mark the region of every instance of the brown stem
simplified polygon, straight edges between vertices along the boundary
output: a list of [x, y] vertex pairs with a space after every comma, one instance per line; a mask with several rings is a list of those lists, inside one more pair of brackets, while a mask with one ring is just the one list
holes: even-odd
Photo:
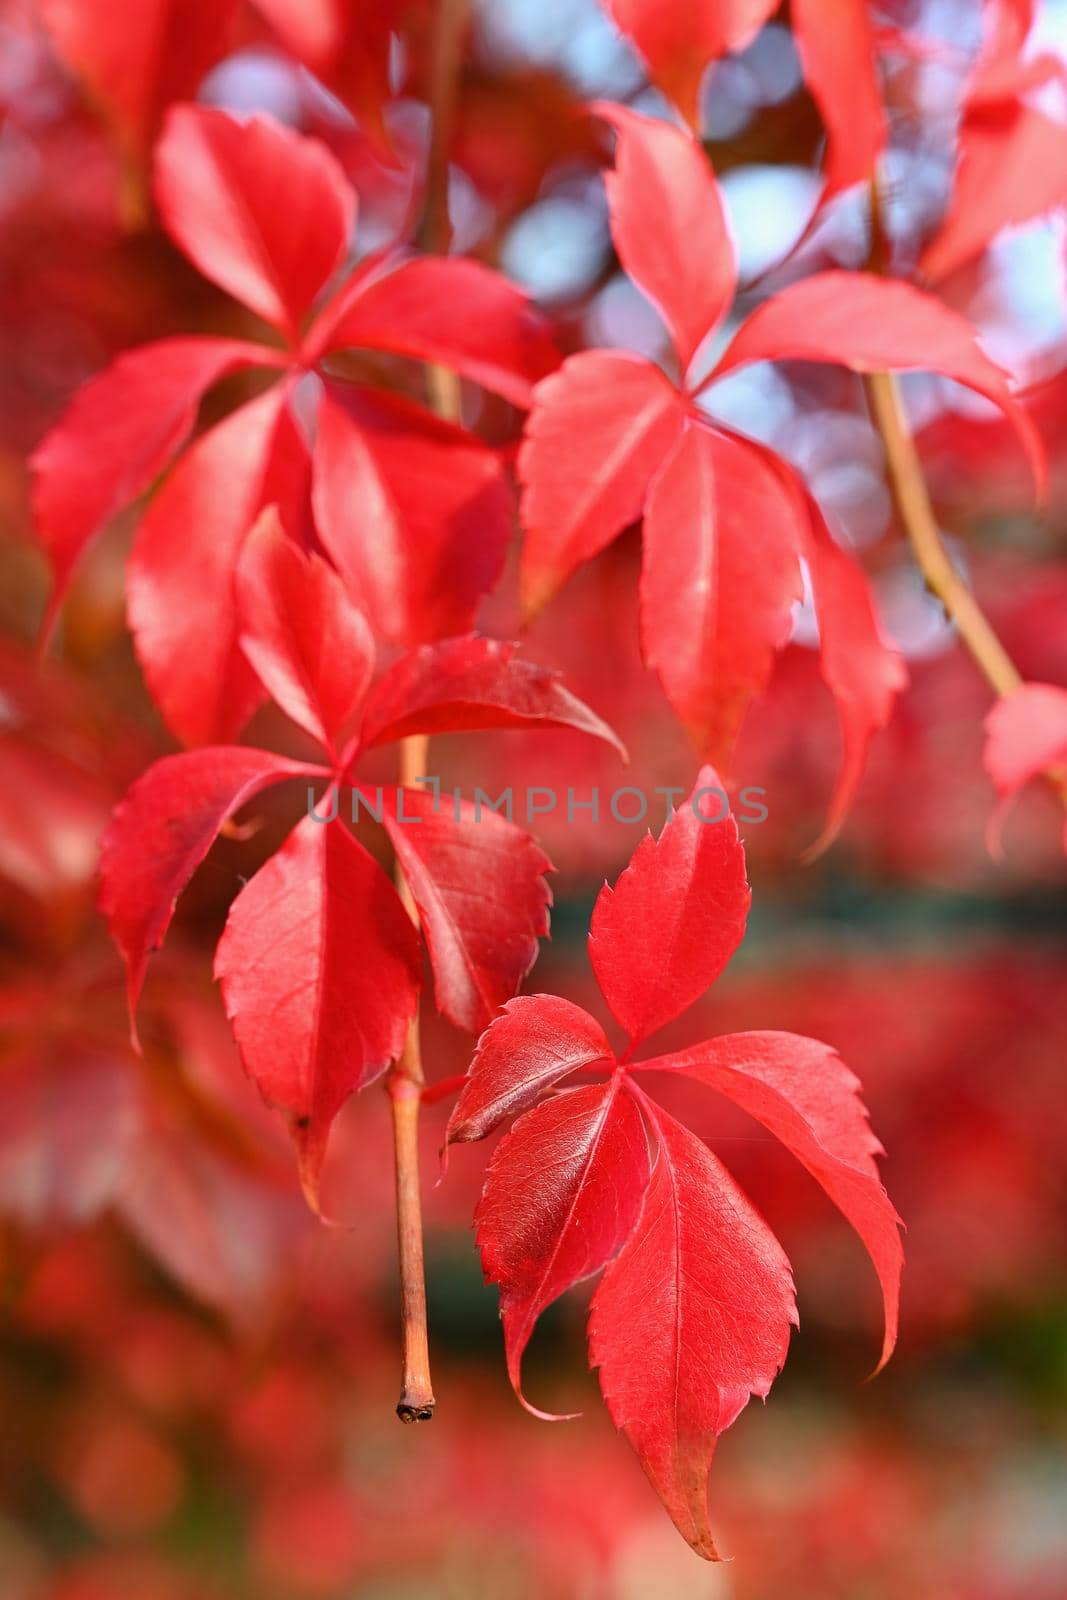
[[[430, 1373], [421, 1203], [418, 1125], [423, 1079], [419, 1018], [417, 1009], [408, 1029], [403, 1051], [385, 1079], [392, 1112], [396, 1181], [397, 1230], [401, 1300], [402, 1366], [401, 1391], [396, 1410], [401, 1421], [406, 1423], [430, 1420], [435, 1404]], [[424, 773], [429, 740], [421, 734], [404, 739], [400, 747], [400, 784], [411, 788]], [[394, 872], [398, 893], [415, 924], [419, 919], [410, 887], [397, 860]]]
[[[895, 375], [885, 372], [867, 374], [865, 384], [871, 415], [882, 441], [894, 505], [928, 589], [936, 597], [995, 693], [1003, 697], [1018, 688], [1022, 679], [970, 589], [956, 569], [943, 543]], [[871, 239], [868, 268], [883, 277], [891, 271], [892, 243], [886, 227], [886, 203], [880, 176], [874, 173], [869, 184]]]
[[[396, 1411], [402, 1423], [430, 1420], [435, 1404], [430, 1373], [419, 1164], [418, 1121], [424, 1083], [419, 1018], [416, 1010], [401, 1054], [385, 1081], [391, 1100], [394, 1141], [403, 1359], [401, 1392]], [[438, 0], [430, 92], [432, 127], [427, 170], [425, 206], [420, 236], [424, 249], [446, 252], [450, 241], [448, 201], [448, 167], [453, 134], [468, 0]], [[435, 366], [427, 373], [431, 409], [447, 420], [459, 419], [460, 393], [456, 375]], [[429, 740], [425, 735], [414, 735], [402, 741], [400, 748], [400, 783], [411, 788], [426, 773]], [[401, 899], [416, 925], [420, 920], [409, 885], [397, 861], [394, 874]]]
[[945, 548], [929, 496], [918, 453], [906, 419], [896, 378], [891, 373], [872, 373], [865, 380], [873, 419], [884, 446], [889, 480], [896, 509], [926, 583], [956, 627], [963, 642], [998, 696], [1008, 695], [1020, 686], [1021, 677], [972, 593], [955, 568]]
[[459, 376], [454, 372], [441, 366], [433, 365], [427, 368], [426, 377], [428, 398], [431, 409], [444, 420], [456, 422], [461, 421], [461, 392]]
[[[388, 1081], [393, 1117], [403, 1353], [401, 1390], [396, 1409], [399, 1418], [404, 1424], [432, 1419], [435, 1403], [430, 1372], [419, 1171], [418, 1127], [421, 1087], [414, 1077], [401, 1070], [392, 1072]], [[414, 1040], [414, 1058], [418, 1057], [418, 1024], [415, 1020], [408, 1041]]]
[[[435, 1403], [430, 1376], [419, 1168], [418, 1121], [425, 1078], [422, 1064], [419, 1019], [417, 1011], [408, 1031], [403, 1052], [386, 1079], [393, 1113], [403, 1349], [402, 1389], [396, 1412], [403, 1422], [425, 1421], [432, 1417]], [[424, 212], [419, 234], [424, 249], [446, 253], [451, 235], [448, 202], [449, 157], [452, 145], [469, 0], [438, 0], [430, 86], [431, 139], [427, 168]], [[428, 398], [434, 413], [446, 420], [459, 421], [461, 408], [459, 378], [448, 370], [434, 366], [427, 371]], [[429, 740], [426, 735], [413, 735], [400, 745], [400, 781], [403, 786], [414, 787], [427, 770]], [[394, 871], [399, 895], [416, 925], [419, 912], [398, 861]]]
[[467, 21], [469, 0], [438, 0], [438, 5], [430, 80], [431, 136], [427, 167], [424, 211], [419, 239], [426, 250], [442, 253], [447, 251], [451, 236], [448, 202], [448, 171], [457, 109], [463, 41]]
[[[936, 596], [962, 641], [998, 697], [1010, 696], [1024, 681], [970, 589], [955, 568], [943, 542], [913, 438], [909, 428], [896, 378], [890, 373], [872, 373], [865, 380], [871, 412], [883, 444], [891, 490], [897, 513], [929, 590]], [[1042, 775], [1067, 812], [1067, 767], [1051, 767]]]
[[[403, 787], [414, 788], [421, 787], [418, 780], [427, 775], [427, 765], [429, 750], [429, 738], [423, 734], [416, 734], [403, 739], [399, 746], [399, 782]], [[413, 921], [418, 925], [419, 915], [409, 886], [397, 860], [394, 870], [394, 877], [399, 895]], [[407, 1074], [422, 1084], [421, 1065], [417, 1064], [414, 1072]]]

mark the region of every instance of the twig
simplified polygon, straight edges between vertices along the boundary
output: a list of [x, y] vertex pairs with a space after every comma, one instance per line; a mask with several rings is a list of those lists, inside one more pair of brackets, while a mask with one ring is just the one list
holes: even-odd
[[896, 378], [891, 373], [872, 373], [865, 380], [872, 416], [884, 446], [890, 486], [896, 509], [926, 584], [956, 627], [963, 642], [997, 695], [1008, 695], [1020, 686], [1022, 679], [973, 594], [955, 568], [945, 548], [933, 509], [916, 447], [906, 419]]
[[[864, 382], [871, 414], [884, 447], [889, 483], [897, 515], [909, 541], [922, 576], [996, 694], [1008, 695], [1020, 686], [1021, 677], [967, 584], [957, 571], [945, 547], [932, 506], [923, 470], [906, 416], [897, 379], [891, 372], [868, 373]], [[885, 198], [880, 177], [873, 174], [869, 187], [871, 238], [869, 268], [882, 277], [890, 272], [892, 249], [886, 222]]]
[[432, 119], [426, 178], [424, 209], [419, 235], [424, 249], [440, 253], [447, 252], [451, 236], [449, 212], [448, 173], [458, 99], [463, 40], [467, 21], [469, 0], [439, 0], [431, 68], [430, 95]]
[[[434, 1414], [435, 1403], [430, 1372], [419, 1161], [418, 1122], [425, 1077], [422, 1064], [419, 1016], [415, 1011], [401, 1055], [388, 1074], [386, 1085], [391, 1101], [394, 1141], [403, 1359], [401, 1392], [396, 1411], [402, 1423], [428, 1421]], [[448, 170], [457, 99], [468, 0], [438, 0], [431, 81], [431, 140], [427, 171], [425, 203], [420, 239], [426, 249], [441, 252], [449, 245]], [[428, 371], [428, 391], [432, 409], [445, 420], [459, 420], [460, 392], [456, 375], [435, 366]], [[426, 774], [429, 742], [425, 735], [413, 735], [400, 745], [400, 783], [411, 788]], [[420, 921], [412, 893], [398, 861], [394, 870], [398, 891], [414, 922]]]
[[[401, 1299], [402, 1367], [401, 1391], [396, 1410], [401, 1421], [406, 1423], [429, 1420], [433, 1416], [435, 1401], [430, 1373], [421, 1200], [418, 1125], [424, 1076], [422, 1064], [419, 1015], [417, 1009], [408, 1029], [403, 1051], [386, 1078], [386, 1088], [391, 1101], [395, 1161], [398, 1253]], [[424, 775], [428, 740], [418, 734], [403, 741], [400, 747], [400, 784], [413, 787], [417, 778]], [[398, 861], [394, 873], [399, 895], [416, 925], [419, 920], [412, 893]]]
[[[947, 618], [954, 624], [962, 641], [998, 698], [1010, 695], [1024, 683], [1022, 677], [970, 589], [954, 565], [944, 543], [931, 502], [923, 470], [905, 412], [898, 382], [892, 372], [866, 374], [865, 386], [872, 418], [883, 443], [890, 487], [897, 514], [929, 591], [939, 600]], [[883, 274], [888, 270], [890, 246], [884, 223], [884, 205], [879, 183], [875, 178], [869, 186], [872, 236], [870, 269]], [[1067, 811], [1067, 769], [1051, 768], [1044, 775]]]

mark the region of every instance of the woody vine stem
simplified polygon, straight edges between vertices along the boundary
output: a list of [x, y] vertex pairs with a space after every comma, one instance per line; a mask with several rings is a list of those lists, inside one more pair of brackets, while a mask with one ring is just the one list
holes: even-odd
[[[864, 381], [871, 417], [883, 445], [890, 490], [897, 516], [911, 546], [918, 567], [930, 592], [938, 599], [948, 619], [954, 624], [961, 640], [998, 698], [1008, 696], [1020, 688], [1024, 680], [946, 549], [932, 505], [919, 455], [909, 426], [897, 377], [889, 372], [868, 373]], [[871, 267], [884, 272], [888, 251], [881, 186], [876, 179], [870, 186], [872, 233]], [[1056, 767], [1045, 772], [1045, 778], [1067, 812], [1067, 769]]]
[[[1023, 678], [946, 550], [932, 505], [918, 452], [909, 426], [897, 377], [889, 372], [868, 373], [864, 379], [870, 412], [884, 449], [889, 485], [896, 512], [929, 591], [939, 600], [947, 618], [954, 624], [962, 641], [996, 695], [1003, 698], [1021, 687]], [[870, 184], [871, 269], [884, 272], [888, 256], [888, 240], [884, 225], [884, 206], [880, 182], [876, 178]], [[1067, 812], [1067, 769], [1055, 766], [1043, 775]]]
[[[998, 697], [1008, 695], [1020, 686], [1022, 678], [971, 591], [957, 571], [945, 547], [930, 498], [919, 456], [907, 419], [898, 381], [894, 373], [877, 372], [866, 375], [865, 384], [872, 419], [883, 444], [889, 484], [896, 512], [928, 589], [940, 602], [948, 619], [956, 625], [960, 638]], [[881, 183], [876, 178], [870, 183], [871, 265], [875, 271], [885, 272], [889, 248]]]
[[[403, 1364], [397, 1415], [405, 1423], [430, 1420], [435, 1404], [430, 1371], [423, 1239], [418, 1134], [419, 1112], [425, 1081], [418, 1011], [408, 1030], [403, 1052], [386, 1077], [386, 1087], [391, 1103], [394, 1141]], [[427, 165], [424, 214], [420, 231], [423, 248], [436, 253], [447, 251], [450, 240], [448, 200], [449, 151], [452, 143], [467, 0], [438, 0], [430, 90], [431, 134]], [[460, 420], [460, 387], [454, 374], [434, 366], [427, 375], [431, 408], [446, 421]], [[401, 742], [399, 779], [402, 786], [414, 786], [427, 770], [428, 738], [418, 734]], [[394, 872], [400, 897], [415, 922], [419, 914], [398, 861]]]
[[[391, 1103], [394, 1141], [403, 1364], [397, 1415], [404, 1423], [431, 1419], [435, 1404], [430, 1373], [421, 1205], [418, 1124], [424, 1077], [422, 1065], [419, 1017], [417, 1010], [409, 1027], [402, 1054], [385, 1080]], [[409, 787], [425, 772], [428, 741], [425, 736], [412, 736], [403, 742], [400, 753], [400, 784]], [[418, 917], [411, 892], [398, 862], [394, 869], [398, 890], [410, 915], [417, 923]]]
[[865, 380], [872, 417], [883, 444], [890, 487], [897, 513], [927, 587], [939, 600], [948, 618], [955, 624], [961, 639], [997, 695], [1008, 695], [1020, 686], [1022, 679], [967, 584], [962, 580], [945, 548], [930, 499], [918, 453], [906, 417], [898, 383], [893, 373], [870, 373]]

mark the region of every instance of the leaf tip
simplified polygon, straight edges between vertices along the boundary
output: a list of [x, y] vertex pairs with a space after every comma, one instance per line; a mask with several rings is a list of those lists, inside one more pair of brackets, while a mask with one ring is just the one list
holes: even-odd
[[309, 1208], [318, 1220], [330, 1226], [338, 1226], [323, 1213], [321, 1202], [321, 1179], [326, 1151], [326, 1139], [321, 1130], [315, 1127], [310, 1117], [297, 1116], [290, 1119], [291, 1131], [296, 1145], [298, 1177], [302, 1193]]
[[520, 1348], [509, 1353], [507, 1364], [509, 1378], [516, 1397], [523, 1409], [535, 1419], [550, 1423], [566, 1422], [576, 1420], [582, 1417], [584, 1413], [580, 1411], [569, 1413], [555, 1413], [539, 1408], [527, 1399], [523, 1391], [521, 1377], [521, 1363], [523, 1350]]
[[881, 1374], [888, 1364], [895, 1350], [897, 1341], [897, 1328], [895, 1324], [887, 1325], [879, 1358], [877, 1363], [864, 1379], [864, 1383], [872, 1382]]
[[524, 1410], [536, 1419], [550, 1423], [568, 1422], [581, 1419], [585, 1413], [579, 1411], [568, 1413], [554, 1413], [540, 1409], [527, 1400], [521, 1390], [515, 1389], [516, 1397]]
[[801, 851], [799, 859], [802, 866], [809, 867], [817, 863], [830, 849], [838, 839], [844, 822], [844, 815], [829, 818], [815, 840]]
[[144, 980], [144, 960], [135, 965], [127, 963], [127, 976], [126, 993], [129, 1041], [132, 1050], [138, 1058], [143, 1058], [144, 1053], [137, 1022], [137, 1012]]

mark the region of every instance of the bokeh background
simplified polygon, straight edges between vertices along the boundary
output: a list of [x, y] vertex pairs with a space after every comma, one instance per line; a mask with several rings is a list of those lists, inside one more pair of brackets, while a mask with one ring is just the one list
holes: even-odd
[[[888, 1371], [866, 1383], [880, 1340], [875, 1282], [859, 1246], [808, 1178], [739, 1114], [696, 1097], [684, 1109], [777, 1227], [797, 1270], [801, 1323], [784, 1376], [721, 1442], [711, 1480], [713, 1524], [729, 1565], [706, 1569], [679, 1540], [604, 1414], [585, 1364], [581, 1293], [547, 1314], [529, 1355], [529, 1394], [582, 1420], [550, 1427], [523, 1413], [506, 1384], [494, 1293], [482, 1285], [469, 1224], [487, 1152], [464, 1148], [432, 1188], [447, 1101], [425, 1115], [429, 1289], [438, 1414], [429, 1428], [396, 1425], [396, 1290], [387, 1104], [371, 1090], [341, 1116], [327, 1175], [328, 1229], [303, 1208], [285, 1136], [241, 1074], [210, 978], [211, 951], [234, 893], [292, 821], [292, 797], [257, 804], [252, 827], [218, 845], [190, 891], [146, 991], [143, 1061], [128, 1050], [119, 961], [93, 908], [96, 842], [112, 805], [147, 761], [171, 747], [142, 687], [123, 624], [122, 571], [133, 517], [119, 520], [81, 572], [56, 646], [42, 668], [32, 650], [48, 579], [29, 524], [26, 456], [80, 384], [122, 348], [178, 331], [256, 335], [255, 321], [192, 272], [153, 220], [142, 157], [78, 83], [31, 0], [5, 0], [0, 9], [0, 1241], [0, 1592], [5, 1600], [727, 1600], [1063, 1600], [1067, 1592], [1067, 928], [1061, 816], [1040, 789], [1023, 798], [996, 864], [983, 842], [992, 796], [979, 764], [988, 693], [908, 562], [883, 485], [881, 454], [855, 379], [826, 368], [752, 369], [714, 391], [720, 414], [795, 459], [870, 573], [912, 679], [836, 848], [803, 867], [832, 785], [838, 746], [803, 607], [769, 694], [749, 717], [738, 780], [767, 788], [768, 821], [745, 829], [756, 902], [748, 942], [728, 974], [662, 1046], [744, 1026], [792, 1028], [830, 1041], [860, 1075], [887, 1156], [883, 1174], [908, 1227], [902, 1344]], [[581, 103], [601, 95], [663, 111], [632, 54], [592, 0], [481, 0], [466, 48], [450, 196], [455, 248], [503, 266], [555, 316], [564, 348], [605, 343], [663, 355], [659, 321], [616, 267], [599, 176], [607, 148]], [[905, 385], [943, 527], [1025, 677], [1067, 684], [1067, 353], [1063, 216], [1012, 231], [941, 287], [1024, 383], [1053, 460], [1053, 498], [1039, 518], [1001, 424], [948, 383], [916, 378]], [[588, 789], [687, 783], [693, 761], [636, 649], [636, 544], [629, 535], [572, 582], [527, 642], [626, 737], [633, 769], [565, 734], [436, 741], [433, 766], [445, 784]], [[845, 195], [812, 229], [822, 135], [783, 15], [740, 56], [711, 69], [703, 125], [740, 245], [744, 309], [803, 270], [864, 263], [869, 245], [861, 200]], [[262, 109], [327, 141], [360, 191], [359, 255], [406, 233], [417, 210], [426, 138], [427, 4], [413, 0], [381, 130], [297, 62], [251, 5], [199, 85], [199, 98], [240, 111]], [[960, 99], [981, 21], [975, 0], [908, 0], [878, 13], [925, 47], [887, 49], [884, 78], [894, 131], [886, 185], [899, 270], [907, 271], [947, 197]], [[594, 1002], [584, 937], [595, 891], [626, 862], [642, 829], [584, 813], [570, 826], [563, 807], [536, 826], [557, 867], [553, 939], [527, 984]], [[429, 1018], [425, 1059], [434, 1080], [465, 1069], [471, 1041]], [[509, 448], [522, 419], [471, 390], [465, 421]], [[1067, 49], [1067, 4], [1041, 5], [1032, 49]], [[506, 633], [517, 626], [512, 577], [486, 609], [485, 626]], [[248, 737], [295, 750], [293, 729], [263, 712]], [[413, 374], [381, 357], [377, 376], [403, 390]], [[248, 389], [241, 378], [210, 400], [204, 420]]]

